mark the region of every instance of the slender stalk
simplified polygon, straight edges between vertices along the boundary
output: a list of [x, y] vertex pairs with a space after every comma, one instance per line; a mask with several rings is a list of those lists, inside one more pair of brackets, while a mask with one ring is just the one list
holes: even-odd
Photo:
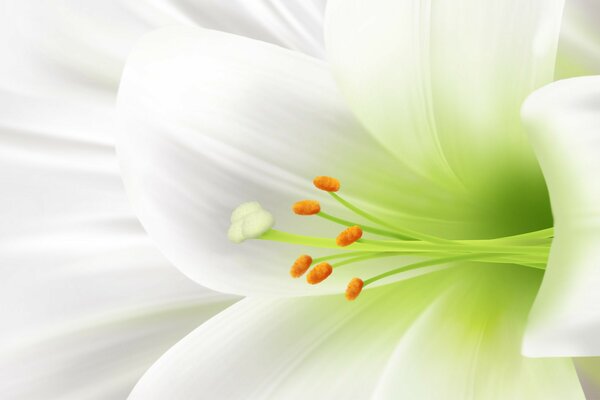
[[431, 259], [418, 262], [402, 266], [372, 277], [364, 281], [364, 285], [365, 287], [377, 281], [400, 273], [425, 267], [438, 265], [463, 260], [471, 260], [475, 257], [479, 259], [484, 259], [487, 257], [492, 257], [497, 255], [486, 253], [479, 254], [467, 254]]
[[377, 235], [404, 240], [410, 239], [410, 237], [394, 232], [354, 222], [336, 217], [322, 211], [315, 215], [320, 217], [331, 221], [344, 226], [352, 226], [356, 225], [360, 226], [363, 231], [369, 232]]
[[363, 217], [375, 223], [388, 228], [401, 235], [420, 240], [433, 243], [451, 243], [452, 241], [425, 234], [406, 228], [399, 228], [386, 222], [367, 212], [355, 206], [334, 192], [328, 192], [332, 197], [346, 208]]

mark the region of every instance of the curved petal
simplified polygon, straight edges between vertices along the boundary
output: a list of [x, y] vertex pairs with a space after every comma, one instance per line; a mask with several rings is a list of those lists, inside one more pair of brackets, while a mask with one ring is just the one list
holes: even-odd
[[[440, 206], [435, 212], [442, 213], [451, 206], [434, 186], [424, 185], [409, 175], [363, 131], [344, 106], [325, 65], [317, 60], [263, 43], [212, 31], [183, 28], [167, 28], [148, 35], [139, 44], [129, 59], [119, 93], [118, 109], [122, 116], [122, 133], [118, 140], [117, 149], [130, 198], [143, 225], [167, 257], [186, 274], [202, 284], [217, 290], [243, 294], [253, 293], [290, 294], [343, 290], [354, 272], [351, 268], [341, 271], [319, 287], [308, 287], [304, 282], [292, 281], [288, 274], [289, 266], [305, 248], [276, 245], [259, 241], [248, 241], [238, 246], [227, 239], [231, 212], [241, 203], [257, 201], [275, 217], [277, 229], [334, 238], [342, 228], [333, 224], [318, 223], [312, 218], [293, 215], [289, 209], [296, 200], [319, 195], [309, 182], [315, 175], [326, 174], [337, 176], [344, 182], [344, 193], [376, 199], [378, 206], [391, 211], [391, 220], [398, 219], [403, 205], [421, 215], [433, 207], [424, 198]], [[324, 202], [329, 211], [332, 202]]]
[[600, 271], [600, 185], [597, 180], [600, 169], [600, 76], [595, 76], [558, 81], [537, 91], [529, 97], [523, 107], [522, 113], [548, 184], [555, 223], [555, 236], [545, 277], [531, 314], [523, 346], [524, 354], [532, 356], [600, 356]]
[[346, 398], [368, 398], [377, 383], [389, 355], [405, 329], [432, 300], [443, 287], [438, 279], [430, 276], [396, 285], [377, 288], [362, 294], [360, 299], [350, 304], [342, 295], [279, 299], [246, 298], [201, 326], [168, 351], [143, 377], [130, 395], [129, 400], [174, 398], [187, 399], [199, 394], [204, 398], [251, 399], [261, 398], [284, 399], [306, 398], [317, 399]]
[[520, 353], [521, 338], [529, 308], [539, 284], [541, 274], [518, 267], [509, 266], [495, 267], [486, 266], [478, 269], [470, 268], [460, 277], [461, 282], [454, 285], [424, 312], [420, 316], [405, 333], [389, 360], [380, 382], [372, 398], [377, 400], [402, 398], [413, 399], [477, 399], [496, 400], [513, 399], [518, 400], [575, 399], [584, 400], [584, 395], [571, 359], [565, 358], [546, 359], [542, 360], [525, 358]]
[[333, 0], [328, 3], [325, 29], [328, 58], [332, 63], [341, 88], [354, 112], [372, 134], [403, 162], [423, 175], [457, 192], [464, 186], [482, 209], [482, 217], [497, 234], [534, 229], [551, 223], [543, 180], [520, 126], [519, 108], [527, 93], [552, 80], [563, 0], [534, 0], [524, 5], [520, 0], [498, 0], [484, 2], [477, 0], [436, 1]]
[[[248, 298], [213, 318], [181, 341], [162, 357], [143, 377], [130, 395], [129, 400], [174, 398], [281, 399], [383, 398], [438, 399], [582, 399], [581, 389], [569, 360], [527, 360], [519, 355], [519, 337], [528, 306], [539, 283], [539, 274], [510, 267], [503, 269], [468, 266], [464, 268], [449, 270], [365, 292], [355, 303], [348, 303], [340, 296], [275, 299]], [[383, 387], [398, 377], [401, 388], [389, 397]], [[407, 357], [401, 359], [399, 349], [403, 349]]]

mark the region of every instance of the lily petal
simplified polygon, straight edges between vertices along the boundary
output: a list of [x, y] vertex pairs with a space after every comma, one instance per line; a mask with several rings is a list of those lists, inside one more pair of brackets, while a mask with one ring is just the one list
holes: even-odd
[[436, 290], [444, 290], [440, 280], [429, 276], [395, 285], [378, 288], [362, 294], [360, 299], [351, 304], [341, 296], [321, 296], [277, 299], [259, 298], [246, 298], [202, 325], [176, 345], [154, 364], [136, 386], [128, 400], [176, 398], [186, 399], [201, 393], [202, 397], [236, 399], [277, 398], [294, 399], [369, 398], [385, 366], [388, 357], [403, 332], [418, 315], [437, 295]]
[[524, 98], [534, 89], [552, 80], [563, 0], [535, 0], [524, 5], [521, 0], [499, 0], [483, 2], [478, 0], [441, 1], [333, 0], [328, 3], [325, 31], [328, 55], [341, 88], [354, 112], [372, 134], [404, 163], [428, 178], [458, 193], [463, 186], [485, 211], [480, 220], [492, 221], [498, 235], [513, 229], [525, 231], [550, 224], [547, 203], [542, 178], [520, 124], [519, 109]]
[[[299, 398], [324, 399], [338, 398], [491, 399], [583, 399], [580, 386], [570, 360], [529, 360], [519, 355], [519, 330], [514, 328], [522, 325], [539, 280], [539, 274], [510, 267], [507, 271], [486, 267], [470, 266], [451, 271], [446, 271], [371, 290], [353, 303], [349, 303], [337, 296], [282, 299], [247, 298], [204, 324], [167, 352], [142, 378], [130, 396], [129, 400], [202, 397], [236, 399], [279, 398], [294, 399]], [[390, 395], [388, 383], [397, 378], [400, 388]]]
[[600, 272], [600, 185], [597, 180], [600, 169], [600, 76], [595, 76], [558, 81], [533, 93], [524, 104], [522, 113], [548, 184], [555, 223], [555, 236], [545, 277], [531, 314], [523, 346], [523, 353], [530, 356], [596, 356], [600, 355]]
[[[117, 149], [130, 198], [143, 225], [166, 256], [186, 274], [199, 283], [217, 290], [241, 294], [271, 293], [290, 294], [342, 291], [353, 275], [352, 269], [341, 270], [317, 288], [289, 279], [288, 269], [300, 252], [309, 251], [301, 247], [289, 247], [254, 240], [236, 246], [227, 239], [231, 212], [242, 203], [257, 201], [275, 217], [275, 229], [334, 238], [341, 231], [341, 226], [293, 214], [290, 209], [297, 200], [320, 195], [310, 182], [315, 175], [327, 174], [338, 176], [351, 196], [367, 193], [380, 201], [379, 205], [396, 212], [390, 220], [398, 219], [402, 205], [421, 209], [420, 214], [425, 214], [424, 197], [441, 204], [438, 212], [446, 211], [449, 203], [437, 194], [438, 190], [430, 185], [415, 186], [416, 179], [399, 168], [397, 162], [366, 134], [344, 105], [325, 64], [315, 59], [260, 42], [218, 32], [187, 28], [166, 28], [148, 35], [140, 42], [128, 61], [119, 93], [118, 109], [122, 117], [122, 133], [118, 139]], [[324, 201], [327, 210], [336, 210], [331, 201]]]
[[390, 359], [373, 399], [480, 399], [493, 400], [514, 399], [518, 400], [575, 399], [581, 400], [585, 398], [571, 359], [560, 358], [539, 360], [523, 357], [520, 352], [521, 338], [530, 305], [535, 295], [540, 279], [539, 272], [512, 266], [482, 266], [463, 269], [460, 282], [455, 284], [424, 312], [405, 333]]

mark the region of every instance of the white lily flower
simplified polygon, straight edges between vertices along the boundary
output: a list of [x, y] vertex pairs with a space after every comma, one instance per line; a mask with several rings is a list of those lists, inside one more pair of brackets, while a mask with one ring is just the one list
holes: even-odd
[[[118, 105], [123, 127], [117, 147], [127, 189], [140, 219], [163, 253], [184, 273], [206, 287], [250, 297], [207, 322], [166, 353], [139, 382], [129, 399], [192, 398], [240, 398], [581, 399], [585, 397], [570, 358], [531, 359], [521, 356], [521, 342], [529, 311], [542, 281], [551, 236], [552, 214], [544, 180], [521, 123], [520, 106], [529, 93], [552, 81], [563, 1], [535, 1], [527, 4], [514, 0], [487, 2], [464, 0], [449, 2], [329, 1], [326, 25], [328, 63], [267, 44], [209, 30], [167, 28], [148, 35], [132, 51], [121, 82]], [[399, 238], [393, 240], [349, 239], [355, 258], [331, 264], [317, 279], [308, 275], [311, 286], [289, 278], [287, 268], [302, 251], [316, 252], [323, 262], [339, 258], [333, 238], [339, 231], [331, 221], [351, 227], [358, 217], [365, 233]], [[231, 210], [249, 198], [258, 200], [278, 222], [258, 239], [238, 246], [226, 239]], [[297, 204], [297, 214], [312, 214], [330, 221], [294, 216], [288, 209], [297, 200], [315, 196], [306, 180], [320, 173], [342, 178], [342, 195], [333, 195], [330, 202]], [[356, 276], [365, 277], [360, 286], [373, 284], [355, 303], [347, 303], [341, 295], [351, 281], [350, 298], [357, 298]], [[563, 356], [595, 355], [593, 348], [577, 354], [567, 345], [558, 350]], [[436, 262], [411, 262], [405, 257], [419, 251]], [[374, 262], [385, 253], [405, 256], [404, 260]], [[568, 334], [561, 338], [572, 345], [581, 337]], [[358, 214], [344, 219], [342, 205]], [[529, 332], [538, 333], [535, 310]], [[560, 274], [560, 267], [553, 267], [548, 279]], [[548, 340], [543, 352], [556, 350]], [[411, 274], [396, 270], [403, 263]], [[545, 320], [542, 330], [556, 326]], [[306, 256], [297, 259], [306, 268]]]
[[[112, 104], [125, 56], [140, 35], [159, 26], [178, 24], [198, 25], [254, 38], [321, 58], [325, 53], [321, 41], [321, 17], [324, 1], [218, 1], [149, 1], [127, 0], [43, 2], [18, 0], [3, 2], [0, 15], [0, 44], [4, 50], [0, 70], [0, 158], [2, 187], [0, 239], [2, 344], [0, 359], [0, 397], [15, 399], [122, 399], [151, 362], [189, 330], [235, 300], [236, 296], [220, 295], [186, 281], [155, 250], [130, 211], [121, 186], [113, 155], [114, 131]], [[349, 307], [340, 296], [272, 300], [248, 299], [219, 315], [169, 352], [140, 383], [135, 395], [152, 399], [179, 383], [177, 397], [210, 397], [210, 388], [217, 398], [290, 397], [295, 391], [318, 398], [348, 393], [350, 398], [384, 397], [398, 384], [414, 380], [412, 399], [421, 395], [423, 371], [435, 378], [447, 373], [442, 397], [451, 398], [464, 376], [459, 367], [471, 354], [481, 356], [471, 395], [476, 397], [491, 385], [502, 385], [512, 377], [496, 372], [509, 363], [502, 347], [490, 351], [496, 340], [482, 341], [481, 351], [470, 346], [481, 327], [473, 326], [466, 336], [459, 323], [472, 323], [462, 304], [481, 297], [477, 292], [456, 300], [456, 293], [483, 282], [478, 291], [496, 291], [479, 272], [471, 276], [449, 271], [446, 276], [428, 276], [396, 286], [370, 290]], [[271, 47], [245, 80], [235, 79], [228, 88], [239, 95], [222, 121], [210, 128], [228, 127], [227, 118], [239, 112], [238, 124], [246, 126], [229, 138], [235, 143], [237, 133], [250, 133], [269, 151], [285, 150], [277, 156], [299, 156], [281, 164], [281, 157], [259, 159], [253, 146], [244, 157], [223, 142], [220, 151], [198, 161], [204, 170], [229, 161], [249, 170], [242, 177], [261, 172], [263, 180], [252, 190], [238, 189], [251, 197], [229, 199], [226, 207], [219, 207], [220, 226], [206, 225], [220, 239], [225, 239], [230, 208], [253, 197], [277, 212], [278, 226], [292, 226], [308, 233], [334, 234], [331, 226], [286, 220], [283, 208], [309, 189], [291, 193], [316, 173], [338, 174], [339, 168], [362, 162], [363, 168], [397, 168], [397, 160], [384, 156], [353, 120], [323, 64], [296, 55], [272, 56], [298, 58], [302, 64], [282, 73], [286, 64], [270, 69], [288, 86], [265, 92], [251, 85], [265, 83], [252, 77], [270, 60]], [[376, 212], [418, 228], [427, 222], [434, 233], [456, 205], [438, 209], [440, 215], [430, 215], [431, 207], [420, 202], [436, 194], [404, 180], [389, 182], [389, 176], [378, 177], [348, 168], [362, 186], [352, 188], [352, 177], [344, 177], [344, 191], [358, 197], [366, 192], [386, 205]], [[597, 73], [598, 58], [592, 35], [595, 19], [587, 4], [583, 12], [571, 12], [588, 0], [569, 1], [559, 55], [559, 76]], [[556, 398], [576, 398], [570, 363], [526, 363], [516, 368], [549, 380], [560, 374], [562, 378], [548, 388]], [[275, 256], [280, 249], [267, 245], [267, 252], [248, 250], [249, 242], [242, 245], [249, 255], [240, 255], [240, 246], [225, 245], [242, 263], [254, 257], [260, 267], [287, 274], [288, 258]], [[198, 189], [207, 176], [186, 177], [197, 183], [186, 193], [208, 195], [221, 184], [239, 183], [219, 167], [212, 186]], [[518, 282], [507, 295], [516, 295], [502, 304], [521, 305], [533, 296], [528, 282]], [[505, 317], [502, 310], [466, 307], [478, 322]], [[299, 281], [292, 285], [280, 291], [265, 284], [247, 292], [307, 293]], [[503, 332], [514, 350], [523, 316], [523, 311], [509, 317], [519, 322]], [[390, 184], [408, 213], [420, 209], [414, 221], [385, 197]], [[446, 336], [466, 342], [461, 348], [449, 348], [443, 337], [431, 337], [440, 327], [449, 325]], [[469, 231], [472, 226], [460, 227], [462, 215], [456, 215], [447, 231]], [[163, 387], [151, 395], [146, 392], [158, 372]], [[265, 118], [273, 108], [276, 119], [266, 132], [260, 131]], [[222, 261], [212, 253], [203, 253], [202, 264]], [[256, 102], [266, 102], [264, 116], [251, 111]], [[270, 135], [293, 142], [281, 146], [264, 138]], [[338, 292], [339, 287], [310, 287], [321, 292]], [[351, 162], [337, 152], [361, 155]], [[293, 96], [294, 90], [307, 90], [315, 83], [314, 91]], [[273, 191], [272, 184], [287, 192], [285, 198]], [[246, 64], [246, 56], [237, 56], [230, 61]], [[301, 115], [284, 115], [285, 106]], [[234, 291], [246, 293], [253, 282]], [[457, 369], [448, 371], [448, 358]], [[254, 94], [251, 102], [245, 100], [244, 94]], [[272, 285], [282, 283], [278, 274]], [[312, 126], [303, 117], [315, 119]], [[490, 43], [488, 34], [480, 41]], [[510, 360], [522, 360], [512, 353]]]

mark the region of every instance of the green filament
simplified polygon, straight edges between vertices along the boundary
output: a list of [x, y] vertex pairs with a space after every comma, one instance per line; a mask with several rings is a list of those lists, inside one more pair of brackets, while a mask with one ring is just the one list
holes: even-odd
[[535, 246], [516, 245], [512, 243], [506, 246], [493, 241], [487, 245], [479, 241], [463, 241], [459, 244], [450, 245], [444, 244], [427, 243], [418, 241], [387, 241], [362, 239], [347, 247], [353, 251], [346, 250], [337, 246], [334, 239], [297, 235], [272, 229], [259, 238], [263, 240], [275, 241], [310, 247], [342, 250], [342, 253], [321, 257], [312, 262], [319, 262], [338, 258], [359, 257], [363, 259], [376, 255], [380, 257], [398, 255], [438, 256], [448, 256], [482, 254], [496, 254], [494, 262], [521, 264], [528, 266], [532, 264], [542, 264], [546, 262], [549, 248], [546, 244]]
[[405, 228], [398, 228], [380, 219], [352, 204], [337, 194], [332, 192], [328, 192], [332, 197], [345, 207], [357, 214], [375, 223], [393, 230], [398, 234], [415, 239], [435, 243], [446, 243], [451, 242], [448, 240], [425, 234]]
[[527, 268], [544, 270], [546, 265], [550, 248], [554, 234], [554, 229], [550, 228], [498, 238], [479, 240], [452, 240], [438, 237], [402, 227], [395, 226], [356, 206], [336, 193], [328, 192], [336, 201], [362, 219], [371, 221], [374, 225], [367, 225], [338, 217], [322, 211], [316, 214], [319, 217], [344, 227], [360, 226], [363, 231], [386, 239], [380, 240], [362, 238], [346, 247], [337, 246], [335, 238], [317, 237], [300, 235], [272, 229], [265, 233], [258, 239], [286, 243], [306, 247], [334, 250], [332, 254], [325, 255], [312, 259], [313, 264], [324, 262], [331, 262], [334, 269], [349, 265], [378, 259], [405, 256], [424, 258], [420, 261], [403, 265], [364, 280], [364, 287], [382, 279], [416, 269], [449, 264], [459, 261], [522, 265]]
[[320, 217], [331, 221], [347, 227], [356, 225], [360, 226], [362, 230], [368, 232], [373, 233], [377, 235], [399, 239], [407, 240], [410, 239], [414, 239], [409, 236], [400, 234], [395, 232], [374, 227], [350, 221], [333, 216], [327, 213], [321, 211], [315, 215]]
[[480, 254], [465, 254], [461, 255], [437, 258], [418, 262], [402, 266], [375, 276], [364, 281], [364, 287], [365, 287], [377, 281], [388, 277], [394, 275], [424, 267], [439, 265], [452, 262], [461, 261], [476, 261], [476, 259], [484, 259], [487, 257], [492, 257], [496, 255], [487, 253], [482, 253]]

